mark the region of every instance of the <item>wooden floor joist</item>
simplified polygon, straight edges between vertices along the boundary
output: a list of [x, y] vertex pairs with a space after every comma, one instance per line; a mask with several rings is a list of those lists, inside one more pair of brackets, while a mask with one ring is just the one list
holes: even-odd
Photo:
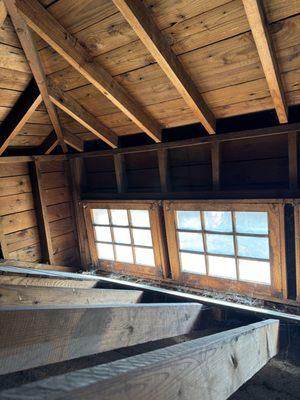
[[1, 133], [0, 138], [0, 156], [6, 150], [10, 143], [21, 130], [32, 115], [40, 104], [43, 101], [38, 88], [33, 78], [25, 90], [17, 101], [15, 105], [1, 125], [0, 130]]
[[261, 322], [219, 333], [113, 362], [106, 364], [80, 370], [38, 381], [2, 392], [0, 396], [1, 400], [12, 399], [16, 400], [39, 399], [56, 400], [60, 399], [71, 400], [91, 399], [98, 400], [115, 400], [136, 399], [159, 400], [171, 399], [208, 400], [214, 399], [225, 400], [257, 372], [273, 357], [277, 354], [279, 325], [277, 320], [268, 320]]
[[39, 307], [1, 307], [0, 312], [1, 327], [0, 334], [0, 375], [57, 362], [133, 345], [189, 333], [199, 321], [203, 305], [193, 303], [169, 304], [139, 304], [107, 306], [56, 306], [51, 308]]
[[44, 306], [59, 305], [75, 305], [112, 304], [120, 304], [137, 303], [141, 300], [142, 291], [126, 290], [102, 289], [87, 289], [52, 287], [26, 287], [18, 285], [11, 285], [0, 285], [0, 307], [5, 306], [36, 306], [40, 305]]
[[92, 84], [126, 115], [156, 142], [161, 142], [161, 126], [147, 114], [145, 112], [140, 105], [133, 100], [125, 89], [98, 63], [92, 60], [91, 56], [83, 46], [65, 29], [55, 19], [37, 0], [15, 0], [16, 5], [23, 15], [30, 28], [34, 31], [58, 53], [85, 78]]
[[205, 128], [210, 134], [215, 133], [216, 125], [215, 118], [202, 97], [198, 89], [171, 48], [163, 33], [159, 30], [151, 16], [149, 11], [141, 1], [129, 0], [113, 0], [114, 3], [140, 39], [160, 66], [177, 90]]

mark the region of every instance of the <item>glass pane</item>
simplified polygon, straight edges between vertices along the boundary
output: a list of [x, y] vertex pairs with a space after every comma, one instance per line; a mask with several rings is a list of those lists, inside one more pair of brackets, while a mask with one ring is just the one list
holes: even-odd
[[208, 256], [209, 270], [209, 275], [212, 276], [231, 279], [237, 279], [236, 272], [236, 265], [235, 260], [234, 258], [224, 257]]
[[195, 230], [202, 230], [201, 225], [200, 212], [198, 211], [178, 211], [176, 212], [177, 218], [177, 225], [178, 229]]
[[178, 232], [179, 246], [181, 250], [186, 250], [203, 252], [203, 242], [202, 235], [201, 233], [187, 232]]
[[223, 232], [232, 232], [232, 219], [231, 212], [213, 211], [205, 211], [204, 213], [205, 229], [210, 231]]
[[132, 263], [133, 263], [133, 257], [132, 250], [131, 246], [116, 245], [115, 247], [116, 251], [116, 260], [121, 262]]
[[96, 241], [112, 242], [111, 231], [110, 232], [110, 227], [95, 226], [94, 228], [95, 230], [95, 235]]
[[271, 285], [270, 262], [265, 262], [253, 260], [247, 260], [239, 259], [239, 274], [240, 280], [247, 281], [257, 282], [258, 283]]
[[131, 242], [130, 232], [129, 228], [113, 228], [114, 237], [114, 241], [117, 243], [119, 243], [130, 244]]
[[238, 251], [238, 255], [242, 257], [246, 257], [264, 259], [269, 259], [269, 238], [255, 237], [241, 236], [237, 236]]
[[94, 224], [105, 225], [109, 225], [109, 220], [108, 213], [106, 209], [94, 209], [92, 210], [93, 222]]
[[268, 234], [268, 212], [235, 212], [236, 226], [236, 231], [239, 233], [245, 233], [264, 234]]
[[110, 244], [96, 243], [98, 258], [101, 259], [110, 260], [114, 260], [113, 245]]
[[234, 242], [233, 237], [232, 235], [212, 234], [206, 234], [206, 240], [207, 252], [212, 254], [233, 255], [234, 255]]
[[127, 210], [123, 210], [115, 209], [116, 210], [111, 210], [112, 222], [113, 226], [114, 225], [128, 226], [128, 219]]
[[133, 226], [138, 227], [150, 227], [149, 211], [147, 210], [132, 210], [130, 211], [131, 215], [131, 222]]
[[132, 229], [133, 236], [134, 242], [137, 245], [148, 246], [152, 246], [152, 241], [151, 232], [150, 230], [142, 229]]
[[135, 251], [136, 263], [139, 264], [149, 266], [155, 266], [154, 254], [153, 249], [141, 248], [135, 247]]
[[186, 272], [198, 274], [206, 274], [205, 260], [205, 256], [200, 254], [180, 252], [181, 267], [181, 271]]

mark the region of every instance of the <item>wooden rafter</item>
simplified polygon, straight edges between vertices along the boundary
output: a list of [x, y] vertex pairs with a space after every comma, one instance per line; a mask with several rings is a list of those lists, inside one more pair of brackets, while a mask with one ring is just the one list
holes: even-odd
[[29, 63], [33, 75], [36, 81], [45, 105], [59, 142], [62, 148], [63, 152], [67, 152], [67, 147], [64, 141], [63, 132], [55, 107], [51, 101], [48, 92], [46, 78], [38, 53], [36, 49], [32, 35], [26, 23], [16, 7], [14, 0], [4, 0], [4, 3], [9, 14], [24, 51], [26, 57]]
[[135, 102], [128, 94], [124, 88], [98, 63], [92, 60], [90, 55], [86, 49], [65, 29], [61, 26], [51, 14], [36, 0], [15, 0], [17, 7], [23, 14], [26, 21], [30, 27], [32, 29], [80, 73], [115, 105], [156, 142], [161, 141], [161, 128], [159, 124], [144, 112], [140, 105]]
[[0, 128], [0, 156], [6, 150], [10, 143], [20, 131], [29, 119], [40, 104], [41, 104], [42, 100], [40, 93], [35, 81], [34, 82], [34, 78], [29, 84], [25, 90], [17, 101], [15, 105], [2, 124]]
[[[84, 152], [84, 143], [82, 139], [76, 135], [72, 134], [64, 129], [64, 139], [65, 143], [80, 152]], [[41, 145], [40, 147], [43, 154], [50, 154], [56, 147], [59, 143], [56, 135], [54, 131], [52, 131], [45, 139]]]
[[264, 13], [262, 2], [259, 0], [243, 0], [245, 10], [253, 36], [258, 52], [260, 59], [274, 104], [277, 114], [280, 123], [288, 123], [288, 110], [280, 75], [275, 53], [272, 45], [272, 41], [268, 29], [268, 25]]
[[4, 0], [0, 0], [0, 27], [2, 26], [7, 16], [7, 13], [6, 8], [3, 1]]
[[79, 123], [87, 129], [97, 137], [105, 142], [113, 148], [116, 148], [118, 143], [118, 136], [110, 129], [100, 122], [97, 118], [82, 107], [72, 96], [65, 92], [64, 92], [52, 83], [48, 85], [49, 94], [50, 98], [54, 104], [69, 115]]
[[172, 50], [169, 44], [161, 31], [157, 27], [148, 10], [144, 5], [142, 1], [130, 0], [112, 0], [140, 39], [166, 74], [177, 90], [208, 132], [211, 134], [215, 133], [215, 120], [214, 116], [206, 104], [197, 88]]

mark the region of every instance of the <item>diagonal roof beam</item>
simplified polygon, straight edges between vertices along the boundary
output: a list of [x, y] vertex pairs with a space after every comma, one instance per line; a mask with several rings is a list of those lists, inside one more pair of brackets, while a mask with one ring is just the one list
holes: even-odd
[[6, 8], [3, 1], [4, 0], [0, 0], [0, 29], [3, 24], [7, 16], [7, 13]]
[[288, 110], [280, 75], [275, 53], [272, 45], [272, 41], [268, 29], [268, 24], [265, 17], [262, 2], [261, 0], [243, 0], [244, 7], [249, 23], [264, 72], [274, 104], [278, 118], [280, 123], [288, 123]]
[[49, 82], [48, 86], [50, 99], [55, 105], [69, 115], [92, 133], [98, 138], [102, 140], [112, 147], [116, 148], [118, 144], [118, 137], [112, 130], [108, 128], [99, 121], [95, 116], [91, 114], [80, 105], [71, 95], [66, 92], [64, 92], [55, 85], [50, 81], [47, 81]]
[[15, 5], [15, 0], [4, 0], [4, 3], [9, 14], [24, 51], [26, 57], [29, 63], [33, 75], [36, 81], [45, 105], [59, 142], [62, 148], [63, 152], [67, 152], [67, 147], [64, 141], [62, 128], [55, 107], [51, 101], [48, 92], [45, 74], [37, 51], [33, 39], [32, 35], [22, 16], [19, 12]]
[[161, 141], [161, 128], [159, 124], [144, 112], [140, 105], [135, 102], [128, 94], [126, 90], [115, 80], [111, 76], [103, 67], [93, 60], [87, 50], [65, 29], [56, 20], [37, 0], [14, 0], [18, 8], [23, 14], [26, 21], [32, 30], [33, 30], [68, 62], [104, 95], [156, 142]]
[[144, 5], [142, 1], [130, 0], [113, 0], [114, 3], [140, 39], [160, 66], [177, 90], [208, 132], [211, 134], [215, 133], [215, 127], [216, 123], [214, 115], [208, 107], [194, 83], [175, 54], [172, 50], [163, 33], [158, 28], [148, 10]]
[[[42, 153], [45, 154], [50, 154], [55, 148], [59, 143], [56, 135], [54, 131], [52, 131], [45, 139], [41, 145], [40, 148]], [[84, 143], [82, 139], [76, 135], [74, 135], [69, 132], [65, 130], [64, 131], [64, 141], [70, 146], [80, 152], [84, 152]]]
[[29, 119], [40, 104], [41, 104], [42, 100], [39, 90], [34, 79], [32, 79], [28, 86], [17, 101], [15, 105], [1, 125], [0, 128], [0, 156], [6, 150], [10, 143], [20, 131]]

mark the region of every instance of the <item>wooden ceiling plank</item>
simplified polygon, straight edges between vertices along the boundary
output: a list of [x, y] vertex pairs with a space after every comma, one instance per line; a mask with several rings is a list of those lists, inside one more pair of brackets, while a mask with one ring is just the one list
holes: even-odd
[[0, 28], [1, 28], [7, 16], [7, 13], [5, 5], [3, 1], [4, 0], [0, 0]]
[[[193, 303], [169, 303], [163, 304], [97, 305], [89, 306], [67, 305], [58, 307], [52, 306], [48, 308], [41, 306], [4, 307], [0, 309], [1, 326], [0, 335], [0, 375], [4, 374], [93, 354], [127, 346], [132, 346], [137, 344], [190, 333], [196, 323], [200, 323], [201, 315], [207, 308], [201, 304]], [[17, 351], [25, 356], [17, 358], [13, 356]], [[55, 351], [50, 350], [55, 347]]]
[[36, 49], [32, 35], [26, 23], [16, 7], [14, 0], [4, 0], [7, 9], [12, 21], [14, 27], [18, 36], [26, 57], [29, 63], [33, 75], [36, 81], [48, 113], [58, 139], [59, 143], [62, 148], [63, 152], [67, 152], [67, 147], [64, 141], [62, 128], [55, 107], [51, 101], [48, 92], [46, 78], [38, 53]]
[[172, 50], [163, 33], [159, 30], [146, 7], [140, 2], [132, 0], [113, 0], [116, 6], [133, 29], [137, 35], [150, 52], [180, 94], [208, 132], [211, 134], [215, 133], [215, 127], [216, 123], [215, 118], [202, 97], [200, 93], [181, 63]]
[[15, 3], [24, 16], [25, 20], [32, 29], [91, 83], [114, 104], [123, 112], [156, 142], [161, 142], [161, 128], [159, 124], [148, 115], [144, 111], [128, 94], [126, 90], [115, 80], [111, 76], [102, 66], [93, 60], [88, 52], [68, 31], [64, 29], [46, 9], [36, 0], [15, 0]]
[[24, 126], [29, 119], [35, 111], [42, 101], [42, 97], [34, 80], [32, 80], [27, 87], [20, 97], [17, 101], [14, 107], [8, 115], [1, 125], [0, 129], [1, 133], [0, 138], [0, 155], [2, 155], [9, 145]]
[[56, 86], [51, 83], [48, 86], [49, 90], [49, 94], [52, 101], [55, 105], [65, 112], [82, 125], [90, 131], [98, 138], [99, 138], [105, 142], [113, 148], [116, 148], [118, 144], [118, 138], [116, 134], [110, 129], [103, 124], [92, 114], [91, 114], [80, 105], [72, 96], [67, 93], [62, 91]]
[[273, 48], [271, 37], [268, 28], [268, 24], [265, 17], [262, 2], [259, 0], [243, 0], [245, 10], [253, 36], [264, 72], [275, 107], [279, 122], [284, 123], [288, 123], [288, 110], [282, 83], [274, 49]]

